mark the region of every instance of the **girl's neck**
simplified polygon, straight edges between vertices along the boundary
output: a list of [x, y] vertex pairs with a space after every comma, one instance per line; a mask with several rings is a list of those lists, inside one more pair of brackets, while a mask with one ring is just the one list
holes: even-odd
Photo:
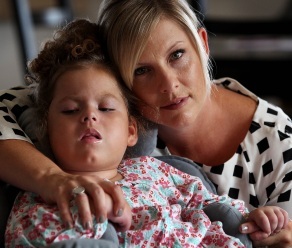
[[68, 173], [76, 175], [96, 176], [102, 179], [106, 179], [112, 181], [112, 182], [117, 181], [123, 179], [123, 176], [116, 170], [118, 169], [112, 169], [114, 170], [102, 171], [93, 171], [95, 172], [89, 171], [65, 171]]

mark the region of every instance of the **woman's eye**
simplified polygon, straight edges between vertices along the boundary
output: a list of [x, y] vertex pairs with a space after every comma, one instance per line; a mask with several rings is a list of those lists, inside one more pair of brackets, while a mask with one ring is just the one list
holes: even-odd
[[145, 67], [141, 67], [136, 69], [135, 68], [134, 75], [141, 75], [147, 72], [149, 70]]
[[181, 49], [179, 50], [178, 50], [171, 54], [170, 59], [172, 60], [176, 60], [180, 58], [180, 56], [181, 58], [184, 52], [185, 51]]

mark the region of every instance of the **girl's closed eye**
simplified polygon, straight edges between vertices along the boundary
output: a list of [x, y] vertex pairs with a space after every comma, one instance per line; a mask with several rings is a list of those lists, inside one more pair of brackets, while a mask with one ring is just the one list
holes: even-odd
[[68, 115], [73, 114], [79, 111], [79, 109], [75, 108], [73, 109], [66, 109], [61, 111], [62, 113]]
[[66, 101], [60, 104], [60, 112], [63, 114], [69, 115], [72, 114], [77, 113], [80, 109], [77, 103], [72, 101]]
[[115, 111], [115, 109], [113, 108], [103, 107], [99, 107], [99, 110], [103, 112], [108, 112]]
[[119, 109], [119, 106], [122, 106], [120, 105], [124, 103], [122, 102], [121, 102], [119, 98], [112, 94], [105, 94], [102, 100], [98, 101], [98, 110], [104, 112], [113, 112]]

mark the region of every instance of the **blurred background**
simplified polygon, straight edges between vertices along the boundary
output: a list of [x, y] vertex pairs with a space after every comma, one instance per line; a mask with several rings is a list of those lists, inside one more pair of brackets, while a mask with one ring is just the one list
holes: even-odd
[[[259, 96], [267, 99], [282, 107], [292, 117], [292, 99], [290, 91], [292, 79], [292, 0], [196, 0], [189, 0], [190, 4], [197, 10], [201, 12], [200, 16], [209, 33], [209, 40], [211, 56], [213, 62], [214, 78], [226, 76], [233, 77]], [[54, 30], [68, 20], [78, 17], [86, 17], [93, 21], [96, 19], [96, 15], [100, 2], [99, 0], [7, 0], [0, 0], [0, 90], [23, 84], [23, 78], [25, 71], [25, 62], [36, 55], [42, 42], [51, 37]]]

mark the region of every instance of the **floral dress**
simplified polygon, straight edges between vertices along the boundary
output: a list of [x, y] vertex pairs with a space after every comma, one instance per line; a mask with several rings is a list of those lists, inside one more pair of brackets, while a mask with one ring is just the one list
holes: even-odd
[[[123, 232], [118, 232], [120, 247], [228, 247], [245, 247], [238, 239], [227, 235], [223, 231], [221, 222], [211, 222], [202, 209], [213, 202], [221, 202], [236, 207], [243, 215], [249, 212], [242, 201], [230, 199], [227, 195], [218, 196], [208, 192], [200, 179], [182, 172], [165, 163], [152, 157], [145, 157], [123, 160], [119, 167], [119, 172], [123, 175], [123, 179], [114, 183], [121, 186], [127, 201], [132, 209], [132, 223], [129, 231]], [[9, 218], [6, 233], [6, 247], [41, 247], [61, 240], [77, 238], [92, 238], [99, 239], [106, 230], [107, 222], [98, 224], [94, 218], [93, 231], [84, 230], [79, 222], [77, 208], [73, 200], [70, 205], [75, 225], [74, 229], [68, 229], [62, 224], [57, 206], [45, 204], [39, 196], [30, 192], [23, 192], [18, 195]]]

